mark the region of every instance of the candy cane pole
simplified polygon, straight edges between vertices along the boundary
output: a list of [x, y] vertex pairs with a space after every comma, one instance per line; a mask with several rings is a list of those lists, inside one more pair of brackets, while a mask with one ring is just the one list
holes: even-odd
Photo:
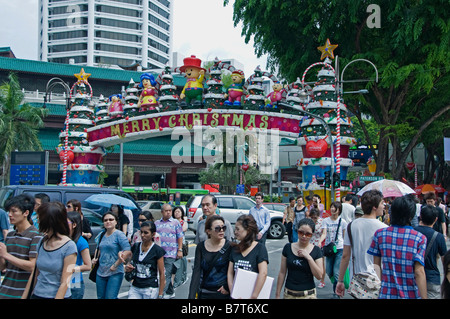
[[69, 126], [69, 122], [70, 108], [68, 108], [67, 111], [67, 113], [65, 121], [65, 135], [64, 154], [63, 171], [63, 175], [62, 182], [63, 186], [67, 186], [67, 172], [68, 146], [68, 140]]

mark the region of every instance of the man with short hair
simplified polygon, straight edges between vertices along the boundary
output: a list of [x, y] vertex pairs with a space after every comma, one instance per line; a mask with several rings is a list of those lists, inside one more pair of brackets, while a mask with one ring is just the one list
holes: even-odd
[[[217, 213], [217, 205], [218, 207], [217, 199], [214, 195], [208, 194], [202, 197], [201, 204], [202, 210], [204, 218], [198, 222], [196, 234], [194, 241], [195, 245], [209, 238], [205, 230], [205, 223], [207, 218]], [[225, 218], [225, 238], [231, 242], [234, 238], [233, 229], [230, 222]], [[220, 210], [219, 213], [220, 216]]]
[[429, 192], [425, 194], [424, 195], [424, 199], [427, 205], [430, 205], [436, 207], [438, 214], [438, 219], [435, 224], [434, 223], [433, 229], [443, 234], [445, 239], [447, 239], [447, 235], [446, 237], [447, 231], [445, 221], [445, 215], [443, 211], [440, 207], [436, 206], [436, 194], [433, 192]]
[[427, 205], [421, 208], [419, 226], [415, 227], [415, 229], [427, 237], [427, 249], [425, 255], [425, 271], [427, 282], [427, 291], [428, 299], [440, 299], [441, 296], [440, 291], [440, 272], [437, 263], [437, 255], [441, 256], [442, 265], [444, 265], [444, 256], [447, 250], [445, 239], [443, 235], [432, 228], [438, 219], [438, 215], [437, 208], [431, 205]]
[[177, 259], [183, 258], [182, 249], [184, 234], [182, 230], [182, 227], [178, 220], [172, 218], [172, 207], [168, 204], [164, 204], [161, 209], [162, 217], [161, 219], [155, 222], [156, 230], [160, 235], [161, 247], [165, 250], [164, 261], [166, 285], [164, 289], [164, 298], [174, 298], [175, 296], [174, 288], [172, 282], [172, 275], [173, 265]]
[[[372, 242], [375, 231], [381, 228], [387, 227], [387, 225], [376, 219], [383, 214], [384, 204], [383, 196], [381, 192], [377, 190], [371, 190], [363, 193], [361, 200], [361, 207], [364, 213], [362, 217], [353, 220], [347, 227], [344, 237], [344, 248], [340, 266], [338, 283], [336, 287], [336, 295], [343, 297], [345, 290], [343, 279], [351, 257], [352, 257], [352, 265], [351, 269], [353, 273], [352, 276], [359, 273], [370, 273], [376, 275], [380, 278], [380, 269], [375, 269], [372, 255], [366, 254]], [[350, 234], [352, 239], [350, 242]]]
[[257, 224], [259, 231], [256, 238], [260, 243], [265, 244], [266, 239], [268, 231], [270, 227], [271, 220], [270, 217], [270, 213], [268, 209], [263, 206], [263, 196], [261, 192], [255, 193], [256, 206], [249, 209], [249, 214], [253, 216]]
[[31, 213], [35, 204], [32, 196], [22, 194], [6, 201], [5, 208], [8, 212], [11, 224], [16, 228], [13, 231], [9, 232], [4, 243], [0, 243], [0, 271], [6, 270], [4, 279], [0, 287], [0, 299], [21, 299], [30, 275], [34, 268], [37, 256], [37, 246], [42, 236], [31, 222]]
[[352, 205], [353, 199], [353, 195], [351, 194], [347, 194], [344, 198], [342, 204], [342, 210], [341, 217], [348, 223], [349, 223], [355, 219], [355, 211], [356, 207]]

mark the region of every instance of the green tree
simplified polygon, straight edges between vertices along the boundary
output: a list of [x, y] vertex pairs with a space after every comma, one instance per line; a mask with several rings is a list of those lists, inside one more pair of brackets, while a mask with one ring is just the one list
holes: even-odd
[[[28, 103], [23, 103], [24, 95], [21, 90], [17, 75], [11, 73], [8, 77], [8, 81], [3, 83], [0, 87], [0, 163], [5, 164], [5, 167], [9, 167], [11, 151], [41, 151], [42, 147], [38, 135], [39, 128], [45, 127], [43, 119], [48, 113], [47, 109], [34, 107]], [[4, 172], [3, 175], [6, 176], [8, 172]]]
[[[242, 23], [242, 33], [247, 43], [253, 37], [257, 57], [268, 53], [268, 63], [271, 70], [277, 67], [282, 77], [292, 81], [299, 77], [310, 64], [319, 61], [317, 47], [324, 44], [328, 37], [332, 43], [339, 45], [334, 53], [339, 56], [341, 68], [351, 61], [360, 58], [368, 59], [376, 65], [380, 74], [380, 82], [367, 82], [364, 87], [370, 90], [367, 96], [345, 96], [350, 111], [356, 115], [367, 140], [371, 145], [361, 114], [371, 115], [379, 128], [379, 141], [378, 150], [374, 152], [377, 163], [377, 171], [389, 172], [389, 157], [388, 147], [391, 143], [394, 150], [391, 173], [397, 180], [403, 175], [406, 158], [421, 139], [422, 134], [436, 119], [448, 113], [450, 106], [448, 100], [442, 99], [431, 105], [426, 103], [427, 99], [444, 95], [442, 90], [450, 85], [449, 71], [450, 67], [450, 9], [446, 0], [399, 1], [379, 0], [289, 0], [234, 0], [233, 18], [235, 25]], [[346, 71], [344, 80], [373, 78], [373, 68], [365, 63], [354, 63]], [[364, 84], [346, 81], [345, 90], [360, 90]], [[380, 28], [369, 26], [368, 22], [375, 13], [380, 19]], [[366, 12], [370, 4], [378, 5], [379, 12]], [[315, 81], [315, 72], [310, 72], [305, 81]], [[225, 0], [223, 5], [228, 5], [230, 1]], [[437, 136], [443, 136], [442, 129]]]

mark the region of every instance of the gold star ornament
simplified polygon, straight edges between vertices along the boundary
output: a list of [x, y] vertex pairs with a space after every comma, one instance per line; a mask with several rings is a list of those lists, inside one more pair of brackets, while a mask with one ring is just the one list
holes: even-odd
[[322, 60], [327, 57], [329, 57], [332, 59], [334, 59], [334, 55], [333, 51], [339, 46], [337, 45], [331, 44], [329, 39], [327, 39], [325, 44], [324, 46], [320, 46], [319, 45], [318, 50], [322, 52], [321, 59]]
[[76, 82], [87, 82], [88, 77], [92, 74], [88, 73], [85, 73], [84, 68], [82, 68], [80, 73], [76, 74], [73, 75], [79, 80]]

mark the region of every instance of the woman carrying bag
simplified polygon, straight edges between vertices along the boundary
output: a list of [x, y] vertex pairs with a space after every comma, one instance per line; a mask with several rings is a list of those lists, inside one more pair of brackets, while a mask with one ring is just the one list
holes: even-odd
[[207, 218], [205, 224], [205, 231], [208, 235], [208, 239], [199, 243], [196, 248], [194, 268], [192, 274], [193, 274], [190, 285], [188, 299], [230, 299], [227, 281], [227, 273], [231, 248], [229, 241], [225, 239], [225, 232], [226, 228], [224, 218], [218, 215], [212, 215]]
[[99, 250], [99, 257], [93, 259], [92, 261], [93, 265], [98, 263], [98, 268], [96, 276], [97, 294], [98, 299], [117, 299], [124, 275], [124, 267], [121, 260], [126, 260], [131, 254], [129, 241], [125, 234], [117, 229], [116, 227], [118, 223], [118, 216], [110, 211], [103, 215], [102, 220], [104, 223], [105, 230], [104, 235], [100, 238], [97, 250]]

